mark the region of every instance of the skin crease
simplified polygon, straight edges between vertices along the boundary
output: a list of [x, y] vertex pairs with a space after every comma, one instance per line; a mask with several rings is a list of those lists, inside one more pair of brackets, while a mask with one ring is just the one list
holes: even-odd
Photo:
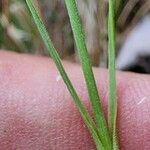
[[[79, 113], [74, 104], [71, 97], [66, 88], [53, 62], [48, 58], [32, 56], [1, 51], [0, 54], [0, 150], [76, 150], [78, 149], [83, 150], [94, 150], [95, 148], [89, 133], [81, 118]], [[117, 72], [118, 105], [118, 118], [117, 123], [120, 142], [120, 150], [150, 150], [150, 80], [150, 76], [128, 73]], [[71, 79], [87, 108], [91, 111], [84, 80], [81, 69], [77, 64], [72, 64], [64, 62], [65, 67]], [[94, 68], [94, 72], [96, 77], [98, 88], [101, 95], [105, 112], [107, 109], [108, 83], [107, 78], [107, 71]]]

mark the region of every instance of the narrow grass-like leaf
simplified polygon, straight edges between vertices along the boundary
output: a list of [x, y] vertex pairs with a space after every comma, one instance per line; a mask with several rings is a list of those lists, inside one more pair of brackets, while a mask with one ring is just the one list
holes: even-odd
[[87, 51], [87, 46], [86, 48], [84, 33], [82, 27], [81, 22], [78, 11], [77, 7], [76, 0], [65, 0], [66, 5], [70, 19], [71, 24], [75, 40], [82, 67], [86, 82], [89, 96], [91, 101], [92, 106], [98, 129], [102, 143], [107, 150], [113, 149], [112, 148], [112, 146], [110, 137], [106, 122], [106, 120], [105, 120], [99, 96], [94, 77], [90, 60], [89, 55]]
[[38, 12], [33, 3], [33, 0], [26, 0], [28, 6], [30, 10], [36, 24], [44, 42], [49, 52], [57, 67], [68, 89], [79, 111], [89, 130], [92, 135], [98, 150], [104, 150], [103, 146], [100, 140], [96, 126], [89, 114], [86, 110], [83, 104], [77, 94], [73, 86], [66, 73], [62, 64], [59, 56], [51, 40], [41, 19]]
[[108, 47], [109, 63], [109, 116], [108, 114], [109, 119], [109, 123], [110, 131], [112, 136], [113, 144], [113, 150], [118, 150], [117, 134], [116, 127], [117, 109], [117, 100], [116, 93], [117, 95], [116, 88], [116, 71], [115, 60], [116, 42], [116, 33], [115, 16], [115, 0], [109, 0], [109, 6], [108, 23], [108, 38], [109, 43]]

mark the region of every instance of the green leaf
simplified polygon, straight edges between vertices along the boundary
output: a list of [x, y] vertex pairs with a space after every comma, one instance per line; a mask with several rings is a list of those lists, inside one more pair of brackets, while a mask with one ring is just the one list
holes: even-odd
[[116, 128], [117, 110], [117, 99], [116, 94], [117, 96], [116, 85], [116, 69], [115, 60], [116, 42], [116, 33], [115, 16], [115, 0], [109, 0], [109, 6], [108, 23], [108, 36], [109, 42], [108, 46], [109, 64], [109, 111], [108, 115], [109, 121], [109, 126], [112, 137], [113, 143], [113, 150], [118, 150], [119, 148], [118, 149], [117, 133]]
[[81, 23], [77, 7], [76, 0], [65, 0], [66, 5], [70, 19], [71, 24], [78, 52], [83, 71], [87, 86], [88, 92], [91, 102], [93, 110], [93, 111], [96, 121], [100, 137], [102, 143], [107, 150], [112, 149], [112, 146], [110, 137], [106, 122], [106, 120], [105, 120], [99, 96], [94, 77], [90, 60], [89, 56], [85, 42], [85, 38]]
[[68, 77], [62, 64], [59, 56], [51, 40], [41, 19], [37, 10], [34, 5], [33, 0], [26, 0], [26, 2], [30, 10], [36, 24], [44, 42], [49, 52], [57, 67], [71, 95], [72, 96], [75, 103], [77, 107], [89, 130], [92, 135], [98, 150], [104, 149], [99, 137], [96, 126], [89, 114], [86, 110], [84, 106], [76, 92], [71, 82]]

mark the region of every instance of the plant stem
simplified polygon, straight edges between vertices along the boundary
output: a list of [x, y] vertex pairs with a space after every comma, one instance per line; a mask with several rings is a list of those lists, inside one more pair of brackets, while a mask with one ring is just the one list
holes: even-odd
[[78, 52], [80, 59], [81, 64], [83, 69], [84, 76], [86, 81], [88, 92], [91, 102], [92, 106], [98, 129], [102, 143], [107, 150], [111, 150], [112, 148], [111, 140], [110, 137], [106, 122], [105, 118], [104, 117], [103, 110], [101, 105], [99, 96], [95, 81], [94, 77], [90, 60], [85, 42], [85, 38], [80, 19], [77, 7], [76, 0], [65, 0], [66, 5], [70, 19], [71, 24], [75, 40]]
[[117, 109], [117, 100], [116, 93], [117, 95], [116, 86], [116, 69], [115, 60], [116, 42], [116, 36], [115, 13], [115, 2], [113, 0], [109, 0], [109, 7], [108, 24], [108, 34], [109, 42], [108, 46], [109, 64], [109, 117], [109, 123], [110, 131], [112, 136], [113, 144], [113, 150], [117, 150], [119, 149], [118, 146], [117, 135], [116, 131], [116, 127]]
[[89, 130], [92, 135], [98, 150], [102, 149], [103, 150], [104, 150], [103, 146], [100, 140], [96, 126], [89, 114], [86, 110], [83, 104], [77, 94], [71, 82], [68, 77], [62, 64], [59, 56], [51, 40], [41, 19], [38, 12], [33, 3], [33, 0], [26, 0], [26, 2], [30, 10], [36, 24], [44, 42], [48, 50], [60, 73], [71, 95], [72, 96], [75, 103], [77, 107]]

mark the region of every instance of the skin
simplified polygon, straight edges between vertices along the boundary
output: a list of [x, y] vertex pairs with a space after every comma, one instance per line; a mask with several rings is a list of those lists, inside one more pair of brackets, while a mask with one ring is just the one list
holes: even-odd
[[[73, 101], [64, 84], [52, 60], [48, 58], [32, 56], [1, 51], [0, 54], [0, 150], [76, 150], [78, 149], [83, 150], [89, 150], [96, 149], [87, 129], [82, 120], [78, 111], [74, 105]], [[130, 73], [117, 72], [118, 105], [118, 118], [117, 122], [120, 147], [121, 150], [149, 150], [150, 148], [150, 91], [150, 76]], [[83, 101], [90, 112], [91, 110], [81, 69], [77, 64], [72, 64], [64, 61], [65, 68]], [[97, 82], [98, 88], [102, 98], [102, 103], [106, 113], [107, 108], [107, 97], [108, 93], [107, 91], [108, 87], [107, 76], [107, 71], [95, 68], [94, 71]]]

